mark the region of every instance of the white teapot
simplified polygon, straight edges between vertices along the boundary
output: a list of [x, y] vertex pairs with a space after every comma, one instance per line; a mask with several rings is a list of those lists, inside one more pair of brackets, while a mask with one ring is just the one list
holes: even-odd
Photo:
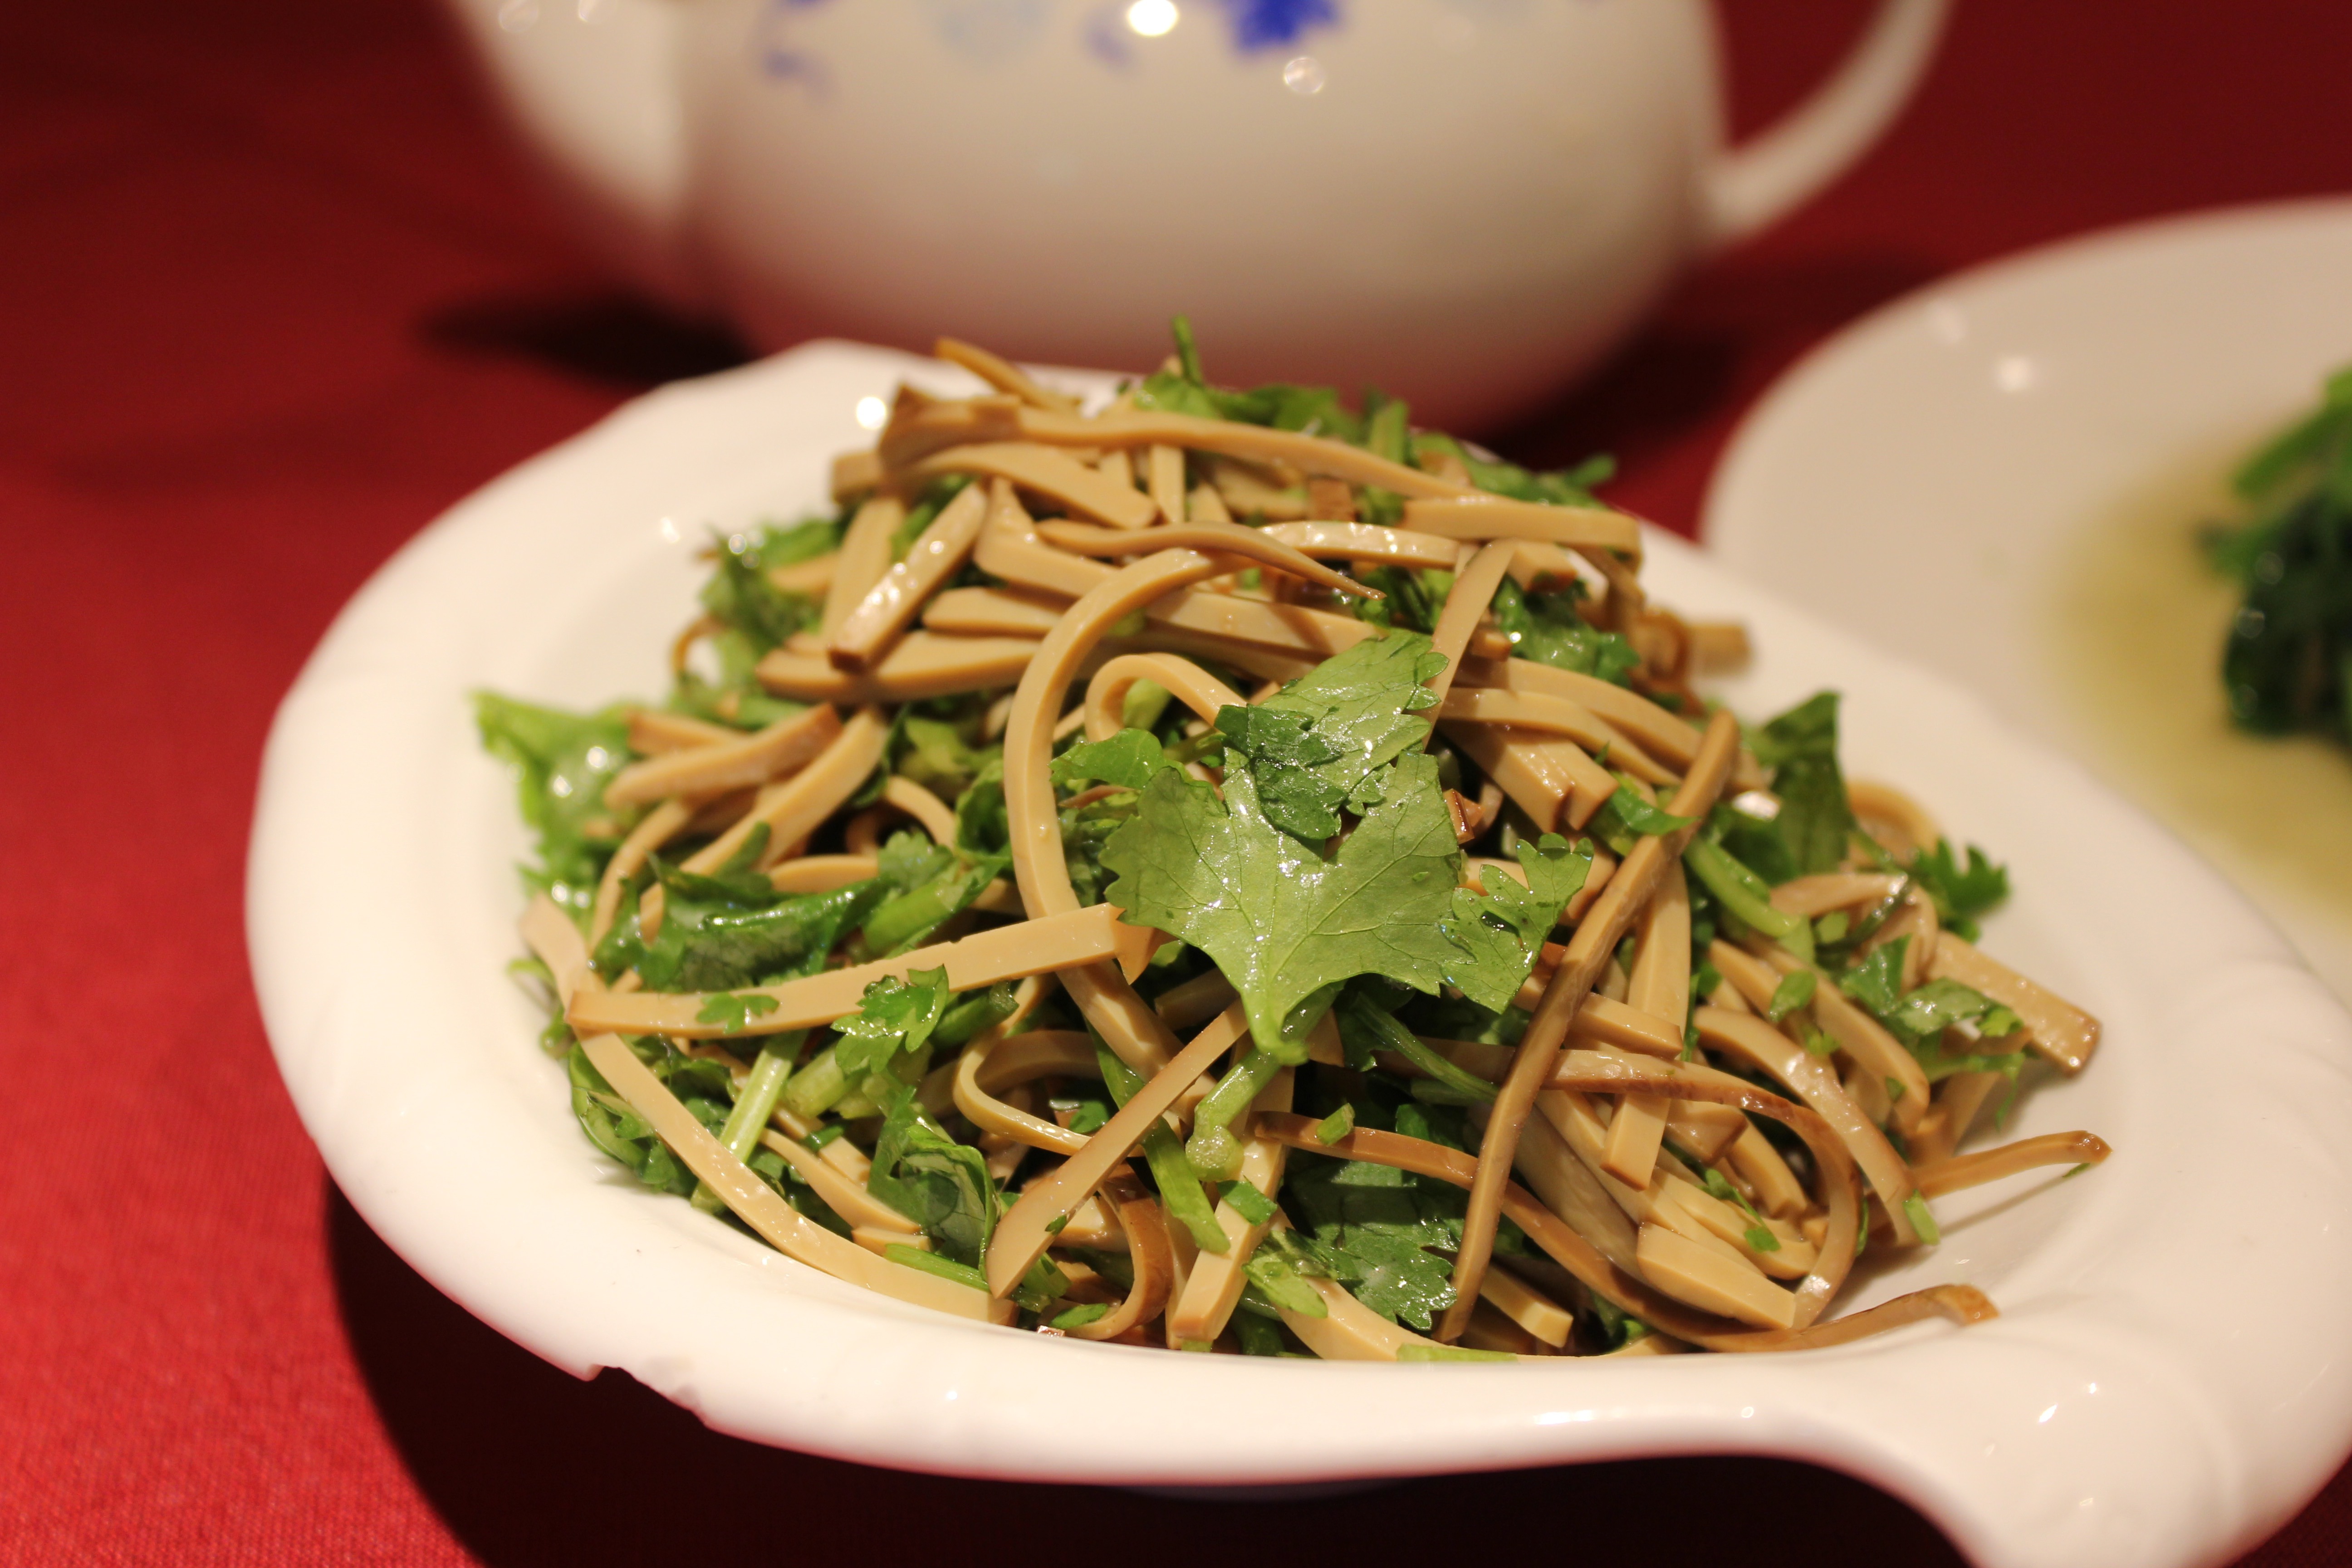
[[605, 257], [677, 306], [724, 315], [772, 347], [823, 331], [916, 347], [951, 332], [1026, 359], [1143, 369], [1166, 353], [1168, 317], [1189, 313], [1215, 378], [1374, 384], [1412, 400], [1421, 418], [1475, 426], [1559, 386], [1618, 342], [1692, 261], [1771, 222], [1843, 171], [1900, 109], [1933, 50], [1948, 0], [1885, 0], [1862, 42], [1811, 101], [1743, 148], [1724, 150], [1715, 29], [1704, 0], [449, 0], [526, 140]]

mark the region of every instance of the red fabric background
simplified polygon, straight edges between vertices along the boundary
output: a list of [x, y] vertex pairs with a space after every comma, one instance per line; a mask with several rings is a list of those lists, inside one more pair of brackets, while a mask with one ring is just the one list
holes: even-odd
[[[276, 1081], [250, 995], [240, 932], [242, 858], [259, 749], [272, 709], [341, 602], [408, 535], [473, 487], [661, 379], [729, 363], [731, 345], [634, 309], [579, 261], [530, 200], [425, 0], [119, 0], [106, 7], [9, 6], [0, 31], [0, 651], [12, 760], [1, 770], [0, 1054], [12, 1094], [0, 1187], [0, 1557], [34, 1564], [182, 1562], [604, 1563], [873, 1552], [1013, 1562], [1067, 1552], [1174, 1555], [1217, 1539], [1391, 1556], [1501, 1547], [1571, 1520], [1591, 1560], [1953, 1563], [1951, 1548], [1907, 1508], [1842, 1477], [1764, 1460], [1670, 1461], [1440, 1480], [1241, 1512], [1109, 1493], [899, 1477], [723, 1440], [618, 1374], [580, 1385], [472, 1322], [388, 1253], [332, 1189]], [[1620, 452], [1619, 500], [1687, 531], [1719, 444], [1747, 402], [1800, 352], [1862, 311], [1957, 266], [2091, 226], [2200, 205], [2352, 188], [2343, 105], [2352, 12], [2338, 0], [1961, 0], [1958, 24], [1916, 110], [1854, 177], [1776, 234], [1687, 285], [1654, 328], [1590, 389], [1493, 438], [1528, 459]], [[1732, 0], [1741, 121], [1792, 100], [1853, 26], [1859, 0]], [[2267, 1567], [2351, 1562], [2352, 1481], [2342, 1478], [2252, 1561]]]

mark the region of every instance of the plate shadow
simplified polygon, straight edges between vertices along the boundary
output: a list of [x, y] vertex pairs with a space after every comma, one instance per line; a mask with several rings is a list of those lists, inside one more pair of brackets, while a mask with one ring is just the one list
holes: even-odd
[[349, 1342], [385, 1429], [421, 1492], [467, 1549], [489, 1568], [609, 1568], [659, 1563], [871, 1560], [883, 1542], [899, 1561], [952, 1556], [960, 1564], [1034, 1564], [1047, 1542], [1093, 1543], [1135, 1562], [1196, 1556], [1203, 1528], [1244, 1529], [1247, 1540], [1323, 1543], [1382, 1561], [1478, 1560], [1520, 1545], [1572, 1549], [1579, 1560], [1668, 1568], [1736, 1561], [1749, 1568], [1881, 1559], [1913, 1568], [1960, 1568], [1963, 1560], [1924, 1518], [1875, 1489], [1832, 1472], [1774, 1459], [1710, 1458], [1631, 1462], [1421, 1479], [1334, 1497], [1279, 1496], [1244, 1505], [1097, 1488], [977, 1481], [887, 1471], [768, 1447], [719, 1435], [620, 1372], [581, 1383], [510, 1342], [442, 1296], [378, 1239], [331, 1181], [324, 1184], [325, 1237]]

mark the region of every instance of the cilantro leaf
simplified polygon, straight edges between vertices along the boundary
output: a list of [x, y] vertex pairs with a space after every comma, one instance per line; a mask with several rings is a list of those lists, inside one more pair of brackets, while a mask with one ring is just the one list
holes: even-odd
[[1429, 1249], [1450, 1249], [1459, 1245], [1465, 1200], [1458, 1191], [1392, 1167], [1301, 1154], [1286, 1184], [1286, 1201], [1307, 1233], [1292, 1247], [1307, 1254], [1303, 1271], [1318, 1272], [1343, 1283], [1367, 1306], [1391, 1320], [1425, 1328], [1454, 1300], [1450, 1264]]
[[1958, 982], [1948, 979], [1931, 979], [1909, 993], [1882, 1020], [1892, 1033], [1916, 1049], [1919, 1042], [1940, 1034], [1944, 1028], [1981, 1017], [1996, 1005], [1980, 993]]
[[917, 947], [948, 920], [971, 905], [997, 876], [1010, 866], [1010, 855], [999, 854], [970, 859], [955, 857], [929, 880], [889, 900], [874, 911], [860, 931], [867, 951], [877, 955], [894, 955]]
[[[1366, 639], [1341, 652], [1250, 710], [1259, 713], [1302, 716], [1315, 739], [1332, 750], [1329, 759], [1298, 764], [1341, 791], [1348, 809], [1361, 814], [1381, 798], [1388, 764], [1426, 742], [1432, 721], [1413, 715], [1437, 700], [1424, 683], [1444, 668], [1443, 658], [1422, 634], [1394, 630], [1383, 637]], [[1231, 737], [1235, 731], [1225, 727], [1230, 708], [1220, 712], [1217, 728]]]
[[1992, 864], [1979, 847], [1967, 846], [1965, 868], [1959, 864], [1949, 840], [1941, 840], [1932, 848], [1916, 852], [1907, 869], [1933, 900], [1940, 922], [1964, 939], [1973, 941], [1979, 933], [1976, 918], [2004, 901], [2010, 892], [2006, 868]]
[[721, 1025], [728, 1035], [740, 1034], [753, 1018], [775, 1011], [779, 1005], [774, 997], [761, 993], [739, 994], [721, 992], [706, 997], [697, 1014], [697, 1022]]
[[1003, 784], [1002, 752], [991, 753], [972, 784], [955, 803], [956, 847], [967, 855], [1001, 854], [1010, 851], [1010, 827]]
[[894, 751], [893, 771], [929, 789], [952, 805], [978, 780], [991, 760], [1001, 760], [1001, 747], [968, 745], [955, 724], [911, 714], [904, 714]]
[[945, 968], [913, 971], [906, 981], [889, 975], [866, 985], [858, 1012], [835, 1021], [833, 1026], [841, 1037], [834, 1052], [842, 1074], [852, 1085], [885, 1069], [896, 1055], [918, 1052], [927, 1044], [944, 1014], [949, 995]]
[[730, 534], [717, 540], [717, 566], [699, 595], [716, 627], [708, 643], [718, 663], [718, 679], [709, 681], [690, 668], [679, 672], [668, 704], [675, 710], [729, 723], [755, 728], [802, 710], [803, 705], [770, 697], [754, 675], [760, 657], [819, 619], [822, 607], [815, 597], [778, 588], [767, 574], [772, 569], [819, 556], [837, 548], [843, 520], [816, 519], [786, 528], [766, 523], [754, 531]]
[[1790, 1014], [1811, 1001], [1818, 985], [1818, 972], [1809, 968], [1795, 971], [1782, 976], [1777, 985], [1765, 1011], [1767, 1021], [1777, 1025]]
[[1562, 837], [1547, 833], [1535, 845], [1521, 841], [1514, 851], [1527, 875], [1527, 884], [1498, 871], [1486, 879], [1484, 896], [1458, 887], [1452, 894], [1452, 908], [1440, 928], [1463, 952], [1447, 968], [1445, 978], [1473, 1002], [1496, 1013], [1508, 1006], [1529, 973], [1569, 900], [1584, 887], [1594, 859], [1590, 842], [1580, 840], [1573, 849]]
[[951, 1260], [976, 1266], [983, 1256], [998, 1217], [1001, 1200], [980, 1150], [956, 1142], [926, 1115], [917, 1096], [909, 1092], [900, 1095], [887, 1115], [874, 1150], [867, 1190], [914, 1221]]
[[1646, 799], [1621, 778], [1620, 784], [1588, 822], [1590, 829], [1621, 857], [1631, 851], [1639, 837], [1662, 836], [1689, 825], [1695, 819], [1674, 815]]
[[664, 920], [653, 942], [646, 943], [634, 911], [615, 927], [596, 954], [599, 972], [612, 974], [635, 966], [649, 987], [657, 990], [714, 991], [815, 972], [846, 932], [881, 903], [888, 889], [879, 879], [856, 883], [829, 892], [779, 899], [762, 907], [748, 902], [729, 879], [697, 877], [657, 863], [656, 869], [666, 889]]
[[1382, 599], [1358, 598], [1349, 605], [1359, 619], [1386, 628], [1402, 627], [1426, 633], [1433, 631], [1455, 575], [1451, 571], [1384, 565], [1357, 568], [1356, 576], [1368, 586], [1383, 593]]
[[1838, 761], [1838, 693], [1823, 691], [1767, 722], [1749, 738], [1759, 761], [1774, 769], [1774, 789], [1782, 805], [1775, 824], [1800, 875], [1831, 872], [1840, 865], [1855, 826]]
[[1876, 948], [1838, 978], [1839, 988], [1881, 1019], [1893, 1013], [1901, 1002], [1901, 976], [1905, 952], [1910, 939], [1906, 934]]
[[1080, 742], [1071, 746], [1050, 763], [1050, 778], [1058, 787], [1072, 788], [1092, 781], [1140, 791], [1160, 773], [1178, 767], [1166, 755], [1158, 738], [1147, 729], [1128, 728], [1100, 742]]
[[520, 813], [537, 837], [538, 868], [524, 869], [525, 879], [583, 921], [593, 906], [601, 872], [624, 831], [603, 805], [604, 787], [631, 759], [626, 715], [618, 706], [587, 716], [519, 701], [488, 691], [474, 693], [476, 720], [485, 749], [517, 769]]
[[1591, 627], [1576, 610], [1574, 594], [1526, 594], [1514, 580], [1506, 575], [1491, 602], [1496, 625], [1511, 643], [1514, 657], [1597, 678], [1622, 686], [1629, 684], [1628, 677], [1641, 663], [1640, 656], [1622, 636]]
[[907, 892], [932, 879], [953, 864], [953, 854], [931, 841], [925, 834], [912, 829], [900, 829], [885, 841], [877, 856], [877, 876], [894, 892]]
[[1222, 804], [1212, 788], [1172, 773], [1160, 774], [1140, 795], [1137, 813], [1104, 847], [1101, 862], [1118, 878], [1107, 893], [1130, 923], [1158, 926], [1204, 950], [1240, 993], [1258, 1046], [1286, 1064], [1304, 1060], [1306, 1033], [1340, 982], [1372, 973], [1433, 994], [1461, 951], [1438, 927], [1451, 910], [1459, 858], [1451, 823], [1436, 786], [1436, 760], [1418, 753], [1394, 764], [1381, 802], [1368, 812], [1329, 860], [1272, 825], [1261, 809], [1250, 770], [1229, 770]]
[[1347, 801], [1347, 791], [1318, 774], [1316, 765], [1338, 760], [1341, 753], [1327, 736], [1318, 733], [1311, 719], [1303, 712], [1228, 705], [1219, 712], [1216, 727], [1227, 739], [1229, 750], [1246, 758], [1256, 784], [1258, 800], [1269, 822], [1310, 844], [1318, 844], [1340, 831], [1338, 808]]
[[1961, 1071], [1999, 1071], [2015, 1080], [2025, 1060], [2023, 1052], [1948, 1052], [1944, 1030], [1963, 1024], [1975, 1024], [1979, 1039], [2000, 1038], [2018, 1027], [2015, 1013], [1972, 988], [1950, 979], [1932, 979], [1906, 994], [1900, 991], [1903, 953], [1911, 939], [1906, 935], [1881, 946], [1839, 978], [1839, 987], [1863, 1004], [1917, 1059], [1931, 1085]]

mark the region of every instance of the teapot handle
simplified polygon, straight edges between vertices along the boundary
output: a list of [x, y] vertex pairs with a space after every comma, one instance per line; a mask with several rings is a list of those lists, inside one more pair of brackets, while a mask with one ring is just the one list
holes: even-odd
[[1736, 150], [1720, 153], [1704, 178], [1706, 247], [1717, 250], [1770, 226], [1836, 177], [1875, 142], [1914, 91], [1934, 50], [1948, 13], [1950, 0], [1883, 0], [1868, 29], [1833, 75], [1803, 104]]
[[609, 263], [672, 303], [692, 310], [703, 306], [705, 291], [680, 241], [688, 188], [688, 147], [677, 67], [681, 19], [677, 7], [658, 0], [445, 0], [482, 68], [496, 87], [504, 114], [556, 189], [565, 210]]

